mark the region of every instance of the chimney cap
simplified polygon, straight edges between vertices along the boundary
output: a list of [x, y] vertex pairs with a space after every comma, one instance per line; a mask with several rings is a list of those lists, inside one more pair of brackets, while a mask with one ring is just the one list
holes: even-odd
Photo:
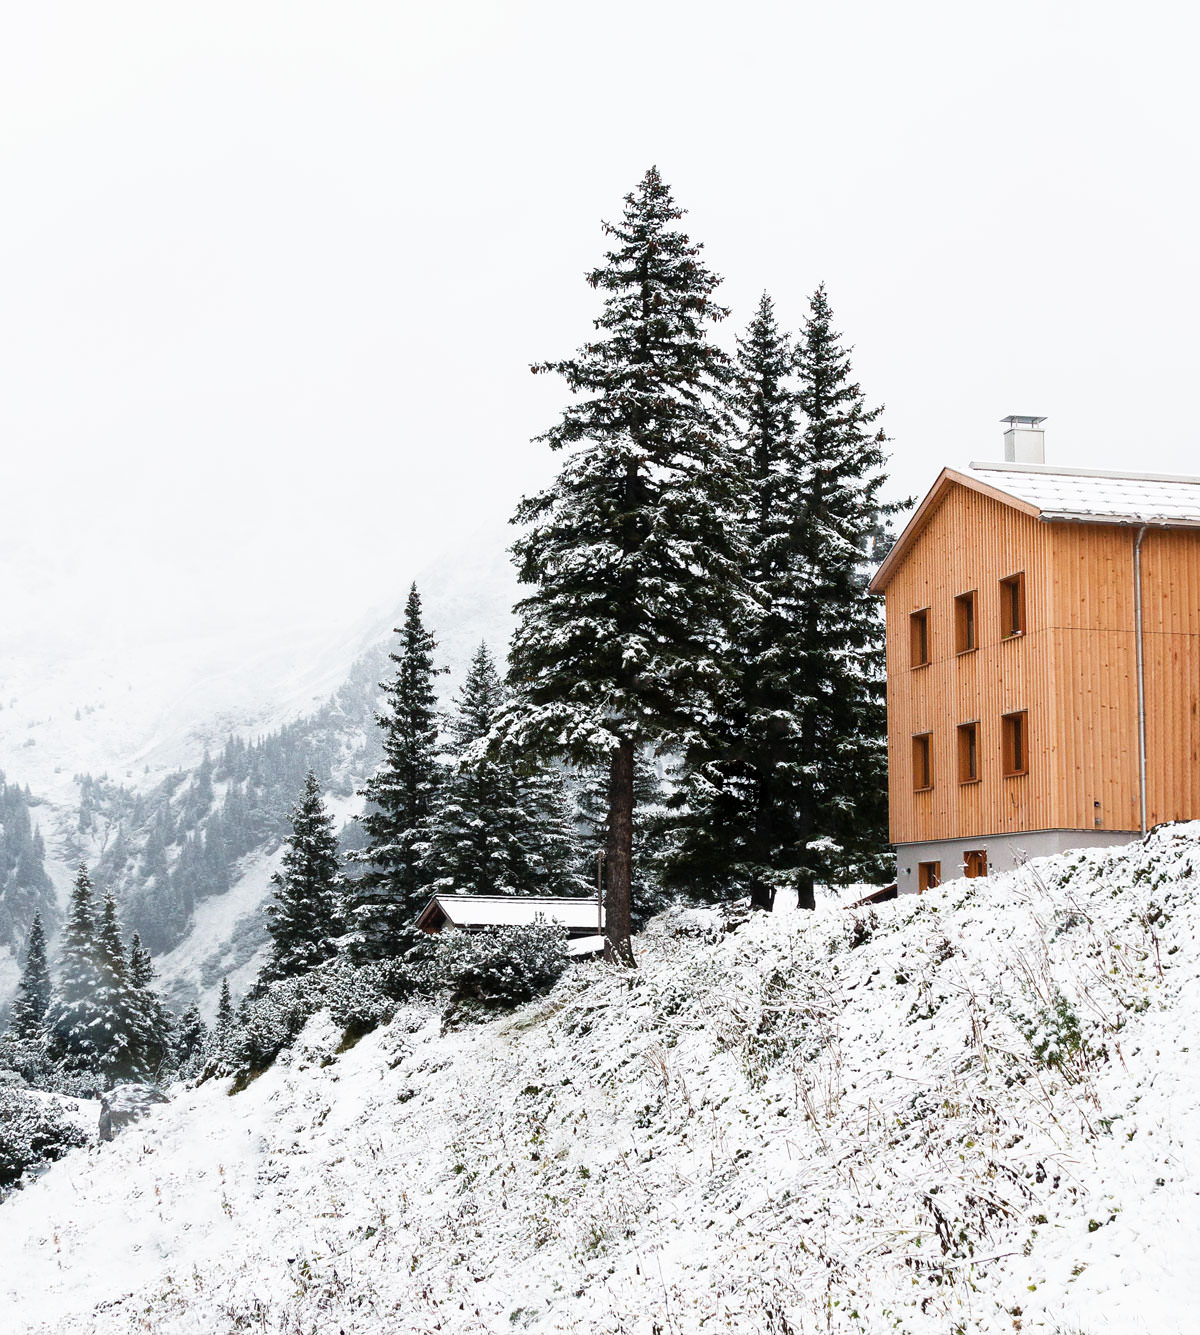
[[1048, 419], [1044, 416], [1010, 415], [999, 420], [1009, 425], [1010, 429], [1017, 427], [1036, 427]]

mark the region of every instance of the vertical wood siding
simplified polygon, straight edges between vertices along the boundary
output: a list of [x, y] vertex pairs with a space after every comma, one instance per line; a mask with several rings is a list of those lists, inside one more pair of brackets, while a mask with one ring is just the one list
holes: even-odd
[[1200, 817], [1200, 532], [1193, 530], [1149, 530], [1142, 548], [1143, 610], [1147, 730], [1148, 823]]
[[[1140, 822], [1132, 556], [1136, 530], [1100, 524], [1048, 524], [962, 487], [951, 487], [896, 572], [886, 590], [891, 839], [898, 843], [1049, 829], [1135, 830]], [[1151, 529], [1142, 547], [1146, 660], [1149, 821], [1200, 817], [1200, 532]], [[1029, 774], [1007, 779], [1002, 774], [1001, 717], [1017, 710], [1029, 711]], [[1000, 579], [1024, 571], [1026, 634], [1008, 640], [1001, 638]], [[977, 591], [977, 650], [955, 655], [954, 598], [972, 589]], [[958, 783], [957, 726], [979, 720], [979, 783]], [[912, 791], [911, 736], [927, 731], [933, 734], [934, 786], [929, 792]], [[909, 616], [929, 607], [930, 664], [910, 668]]]

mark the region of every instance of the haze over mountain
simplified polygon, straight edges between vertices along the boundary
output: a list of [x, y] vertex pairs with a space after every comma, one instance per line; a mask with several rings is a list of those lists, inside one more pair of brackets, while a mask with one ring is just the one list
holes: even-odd
[[[136, 794], [147, 794], [151, 804], [165, 779], [191, 771], [208, 752], [218, 755], [230, 736], [250, 742], [290, 725], [305, 737], [304, 719], [320, 712], [356, 669], [356, 714], [331, 724], [346, 739], [368, 742], [374, 681], [381, 675], [410, 575], [399, 574], [393, 608], [372, 607], [347, 625], [313, 622], [247, 627], [241, 636], [160, 636], [122, 645], [101, 639], [65, 647], [50, 637], [26, 641], [22, 652], [10, 627], [0, 654], [0, 754], [8, 781], [30, 787], [33, 817], [46, 842], [46, 866], [61, 906], [79, 857], [102, 862], [114, 839], [123, 838], [135, 854], [145, 837]], [[506, 549], [510, 533], [500, 526], [478, 532], [414, 573], [439, 642], [439, 661], [451, 669], [440, 681], [447, 703], [461, 680], [466, 662], [482, 638], [503, 654], [518, 586]], [[158, 962], [164, 982], [173, 994], [192, 997], [227, 973], [247, 968], [263, 938], [261, 905], [269, 890], [279, 842], [273, 831], [252, 855], [232, 855], [231, 884], [200, 904], [181, 940]], [[338, 767], [341, 791], [332, 802], [341, 821], [359, 807], [354, 793], [369, 769], [369, 755]], [[16, 978], [13, 948], [19, 941], [0, 942], [0, 997], [7, 997]], [[272, 817], [285, 816], [289, 798], [274, 794]], [[80, 786], [82, 775], [104, 783]]]

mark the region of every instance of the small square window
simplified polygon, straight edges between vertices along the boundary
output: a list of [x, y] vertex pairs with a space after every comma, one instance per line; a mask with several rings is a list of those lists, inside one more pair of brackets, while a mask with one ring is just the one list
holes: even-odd
[[915, 791], [923, 791], [933, 788], [932, 757], [932, 734], [915, 735], [912, 739], [913, 786]]
[[910, 614], [910, 632], [911, 666], [916, 667], [927, 665], [930, 661], [929, 612], [927, 608]]
[[1013, 777], [1028, 773], [1028, 716], [1026, 710], [1003, 715], [1002, 720], [1002, 733], [1003, 771], [1006, 777]]
[[986, 850], [975, 850], [964, 852], [964, 873], [966, 878], [986, 877], [988, 873], [988, 863]]
[[955, 597], [955, 647], [958, 654], [970, 652], [977, 648], [976, 620], [976, 594], [974, 590]]
[[941, 884], [940, 861], [918, 862], [918, 893], [935, 888]]
[[1024, 573], [1019, 573], [1000, 581], [1001, 638], [1010, 638], [1024, 634], [1026, 626]]
[[979, 723], [973, 722], [960, 725], [957, 730], [958, 740], [958, 779], [961, 784], [976, 782], [980, 780], [979, 765]]

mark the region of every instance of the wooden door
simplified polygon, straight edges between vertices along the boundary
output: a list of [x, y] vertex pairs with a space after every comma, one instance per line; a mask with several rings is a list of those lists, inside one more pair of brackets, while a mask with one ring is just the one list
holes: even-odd
[[987, 854], [985, 849], [976, 851], [967, 851], [964, 856], [964, 873], [967, 878], [987, 877]]

